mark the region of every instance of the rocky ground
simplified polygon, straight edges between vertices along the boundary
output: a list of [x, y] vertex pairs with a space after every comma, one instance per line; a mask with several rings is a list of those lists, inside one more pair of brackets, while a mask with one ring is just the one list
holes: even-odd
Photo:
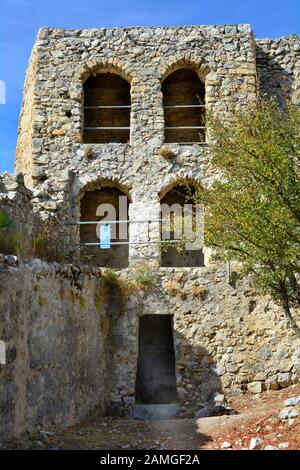
[[[47, 429], [33, 435], [26, 435], [16, 440], [7, 441], [3, 444], [4, 448], [63, 449], [93, 449], [97, 450], [130, 449], [175, 449], [179, 450], [204, 449], [265, 449], [269, 450], [278, 449], [300, 449], [300, 423], [299, 414], [300, 390], [300, 385], [295, 385], [279, 391], [271, 391], [255, 395], [242, 395], [229, 397], [228, 401], [231, 408], [236, 414], [196, 419], [186, 418], [178, 418], [166, 420], [148, 421], [140, 421], [129, 419], [99, 418], [85, 421], [76, 426], [65, 429]], [[283, 401], [294, 398], [285, 403]]]

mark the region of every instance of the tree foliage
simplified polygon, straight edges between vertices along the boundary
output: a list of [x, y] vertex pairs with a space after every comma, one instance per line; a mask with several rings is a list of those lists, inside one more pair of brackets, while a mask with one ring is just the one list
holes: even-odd
[[300, 287], [299, 283], [300, 267], [300, 108], [291, 106], [283, 111], [275, 101], [270, 100], [261, 102], [245, 111], [233, 115], [225, 122], [213, 116], [208, 116], [208, 124], [211, 130], [212, 167], [222, 175], [209, 190], [203, 191], [200, 195], [206, 206], [205, 234], [206, 244], [215, 247], [219, 255], [224, 259], [237, 259], [241, 261], [245, 273], [252, 276], [258, 289], [263, 292], [271, 294], [275, 300], [281, 303], [294, 328], [298, 328], [291, 313], [291, 307], [300, 305]]

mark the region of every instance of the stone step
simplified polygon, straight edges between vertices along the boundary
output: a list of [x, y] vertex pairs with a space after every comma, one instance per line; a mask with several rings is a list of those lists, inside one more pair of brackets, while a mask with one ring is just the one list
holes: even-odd
[[171, 418], [175, 416], [179, 408], [177, 402], [172, 404], [135, 404], [133, 407], [133, 417], [138, 419], [147, 420], [163, 419], [167, 419]]

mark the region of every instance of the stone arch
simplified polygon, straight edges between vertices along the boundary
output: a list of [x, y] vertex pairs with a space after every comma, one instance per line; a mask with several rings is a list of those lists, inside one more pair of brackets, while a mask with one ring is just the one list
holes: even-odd
[[[164, 267], [195, 267], [204, 266], [204, 253], [203, 248], [196, 249], [196, 247], [186, 243], [179, 251], [174, 241], [183, 237], [187, 240], [191, 239], [191, 235], [195, 236], [196, 233], [200, 235], [199, 231], [202, 227], [198, 226], [195, 233], [194, 223], [198, 220], [196, 214], [196, 205], [193, 197], [201, 186], [200, 182], [190, 177], [179, 177], [173, 179], [161, 189], [159, 195], [161, 203], [161, 218], [167, 222], [161, 224], [160, 236], [162, 241], [169, 239], [173, 242], [163, 248], [161, 255], [161, 265]], [[183, 230], [189, 226], [194, 231], [187, 236], [187, 232]], [[184, 216], [184, 223], [182, 218]]]
[[83, 184], [78, 180], [77, 188], [74, 192], [74, 196], [77, 200], [78, 204], [82, 198], [87, 191], [99, 190], [104, 187], [114, 187], [118, 189], [128, 196], [129, 202], [132, 202], [131, 191], [132, 187], [127, 181], [123, 182], [119, 180], [112, 178], [103, 176], [101, 177], [96, 177]]
[[101, 228], [104, 225], [96, 224], [88, 224], [80, 225], [80, 243], [96, 243], [97, 245], [81, 247], [81, 258], [84, 263], [95, 266], [101, 266], [119, 268], [124, 268], [128, 266], [129, 260], [129, 248], [128, 244], [113, 244], [117, 242], [128, 242], [128, 223], [116, 224], [115, 223], [109, 224], [109, 221], [124, 220], [128, 220], [128, 214], [129, 204], [131, 201], [129, 188], [115, 180], [102, 178], [94, 181], [89, 182], [82, 187], [78, 194], [78, 208], [81, 221], [106, 221], [110, 227], [112, 244], [105, 246], [101, 245]]
[[201, 181], [199, 179], [188, 173], [184, 173], [184, 174], [175, 175], [163, 180], [158, 191], [158, 195], [160, 200], [164, 197], [167, 192], [171, 190], [174, 186], [179, 185], [188, 185], [193, 186], [197, 189], [202, 187]]
[[[138, 79], [135, 69], [128, 63], [118, 58], [110, 58], [106, 59], [97, 57], [88, 60], [79, 67], [74, 76], [71, 86], [70, 95], [74, 101], [78, 103], [77, 105], [81, 113], [81, 127], [78, 129], [76, 138], [78, 142], [86, 140], [86, 143], [93, 143], [84, 138], [84, 108], [84, 85], [89, 78], [102, 74], [112, 74], [118, 76], [129, 84], [129, 94], [131, 94], [132, 85], [138, 81]], [[107, 135], [103, 138], [98, 140], [104, 140], [103, 144], [109, 141], [117, 141], [123, 143], [128, 143], [130, 140], [130, 132], [128, 129], [125, 136], [122, 130], [119, 136], [115, 131]], [[129, 111], [129, 119], [126, 120], [126, 125], [116, 127], [130, 127], [130, 108]], [[111, 127], [107, 123], [103, 122], [100, 124], [104, 127]], [[125, 118], [121, 116], [123, 122]], [[86, 127], [94, 127], [93, 125]]]
[[87, 78], [86, 74], [82, 75], [83, 81], [81, 90], [82, 94], [81, 100], [82, 104], [82, 119], [83, 123], [82, 134], [83, 143], [130, 143], [131, 99], [131, 77], [124, 73], [118, 67], [106, 65], [105, 67], [94, 67], [90, 69]]
[[95, 59], [90, 59], [80, 66], [75, 74], [74, 79], [74, 84], [79, 84], [82, 86], [88, 77], [99, 74], [99, 73], [110, 72], [119, 75], [126, 80], [131, 84], [137, 80], [136, 70], [128, 63], [118, 58], [110, 58], [106, 60], [102, 58], [93, 58]]
[[169, 63], [162, 72], [161, 87], [162, 93], [165, 125], [164, 130], [164, 141], [167, 143], [196, 143], [205, 142], [205, 106], [206, 102], [205, 77], [208, 70], [199, 59], [192, 60], [190, 56], [183, 56]]
[[185, 53], [187, 54], [177, 54], [171, 57], [162, 65], [158, 68], [158, 72], [160, 76], [161, 84], [167, 76], [181, 68], [187, 68], [196, 72], [200, 80], [205, 82], [206, 76], [210, 73], [210, 69], [206, 63], [200, 58], [191, 54]]

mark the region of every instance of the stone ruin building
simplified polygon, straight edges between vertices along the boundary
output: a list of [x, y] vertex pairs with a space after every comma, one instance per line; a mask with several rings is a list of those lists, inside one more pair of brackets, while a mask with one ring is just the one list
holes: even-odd
[[[213, 260], [209, 249], [181, 252], [170, 246], [162, 251], [160, 223], [160, 203], [184, 205], [187, 187], [193, 192], [198, 185], [209, 186], [218, 175], [211, 174], [204, 122], [207, 109], [224, 115], [229, 109], [241, 109], [261, 94], [278, 98], [284, 106], [285, 100], [299, 101], [300, 79], [299, 38], [293, 35], [277, 39], [255, 39], [250, 25], [160, 27], [69, 30], [44, 28], [40, 30], [32, 52], [26, 77], [15, 164], [15, 174], [0, 174], [0, 209], [9, 215], [11, 224], [2, 230], [0, 264], [0, 410], [0, 436], [10, 436], [39, 426], [71, 424], [95, 413], [129, 416], [137, 405], [171, 405], [180, 412], [195, 413], [217, 393], [245, 392], [259, 393], [263, 390], [284, 387], [300, 380], [300, 342], [289, 326], [282, 311], [269, 297], [255, 297], [247, 280], [230, 282], [227, 264]], [[120, 195], [129, 219], [123, 223], [130, 244], [112, 244], [110, 249], [100, 250], [94, 224], [76, 224], [81, 221], [95, 221], [98, 204], [112, 204], [118, 215]], [[154, 220], [150, 223], [133, 223], [140, 220]], [[31, 253], [33, 239], [36, 252]]]

